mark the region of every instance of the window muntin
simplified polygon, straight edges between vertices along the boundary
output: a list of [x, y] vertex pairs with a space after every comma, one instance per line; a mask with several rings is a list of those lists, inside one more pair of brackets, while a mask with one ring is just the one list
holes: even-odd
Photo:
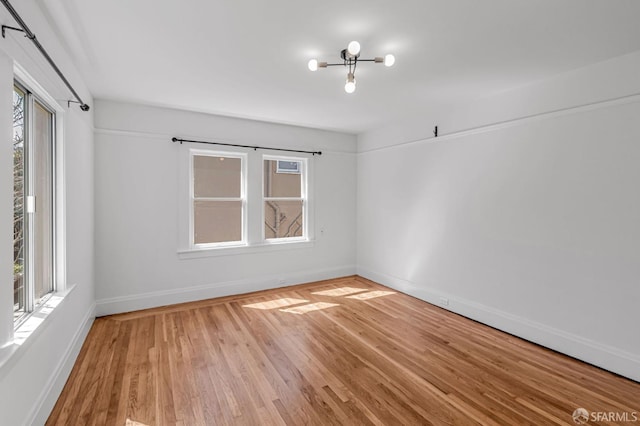
[[55, 207], [54, 203], [55, 125], [55, 113], [23, 86], [15, 83], [13, 98], [14, 215], [14, 321], [18, 321], [44, 301], [54, 289], [54, 223]]
[[263, 162], [263, 207], [264, 227], [263, 238], [268, 241], [281, 241], [307, 239], [307, 234], [306, 230], [307, 222], [306, 158], [298, 158], [270, 157], [265, 156]]
[[191, 234], [192, 246], [199, 248], [235, 245], [245, 244], [246, 203], [245, 186], [246, 177], [245, 168], [246, 157], [242, 154], [222, 153], [216, 153], [204, 151], [192, 151], [191, 156], [192, 183], [191, 188], [191, 216], [192, 230]]

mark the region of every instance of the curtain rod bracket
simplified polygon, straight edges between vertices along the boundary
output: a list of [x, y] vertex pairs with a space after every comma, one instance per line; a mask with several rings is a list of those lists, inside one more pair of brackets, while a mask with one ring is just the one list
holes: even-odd
[[90, 107], [90, 106], [81, 102], [74, 100], [67, 100], [68, 108], [69, 108], [71, 103], [75, 103], [80, 104], [80, 109], [83, 111], [89, 111]]
[[31, 34], [32, 35], [29, 34], [23, 29], [7, 25], [2, 25], [1, 29], [2, 37], [2, 38], [6, 38], [6, 31], [7, 29], [24, 33], [24, 36], [29, 39], [34, 40], [35, 39], [35, 35]]

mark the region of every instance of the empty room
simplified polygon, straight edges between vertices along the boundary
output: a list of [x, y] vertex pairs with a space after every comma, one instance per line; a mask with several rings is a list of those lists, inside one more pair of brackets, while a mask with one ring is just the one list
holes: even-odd
[[83, 425], [155, 426], [168, 425], [640, 425], [640, 2], [633, 0], [480, 0], [337, 1], [1, 0], [0, 79], [0, 210], [0, 426]]

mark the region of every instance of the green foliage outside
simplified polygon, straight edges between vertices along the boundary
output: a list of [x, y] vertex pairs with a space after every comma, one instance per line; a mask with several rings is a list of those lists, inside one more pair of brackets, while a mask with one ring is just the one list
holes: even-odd
[[24, 164], [25, 157], [24, 138], [24, 94], [16, 89], [13, 94], [13, 169], [14, 193], [13, 202], [14, 206], [13, 225], [14, 234], [13, 245], [14, 250], [13, 257], [14, 265], [13, 269], [14, 277], [14, 309], [22, 307], [23, 282], [22, 275], [24, 271], [24, 251], [25, 247], [24, 210], [25, 169]]

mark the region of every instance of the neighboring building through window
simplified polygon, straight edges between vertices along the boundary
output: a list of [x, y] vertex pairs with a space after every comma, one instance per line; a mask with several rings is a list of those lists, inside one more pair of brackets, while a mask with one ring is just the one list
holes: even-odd
[[18, 321], [44, 301], [54, 289], [54, 223], [55, 202], [54, 198], [55, 130], [55, 116], [53, 110], [21, 84], [15, 83], [13, 95], [13, 147], [14, 213], [13, 220], [14, 240], [14, 277], [13, 281], [14, 295], [14, 321]]
[[263, 165], [264, 199], [264, 239], [269, 240], [279, 239], [306, 238], [306, 170], [306, 159], [297, 158], [270, 157], [265, 155]]
[[246, 158], [243, 154], [216, 153], [197, 151], [192, 151], [191, 159], [192, 167], [192, 216], [192, 244], [197, 247], [232, 245], [244, 244], [245, 238], [245, 212], [246, 208], [245, 181], [245, 174], [244, 170]]

